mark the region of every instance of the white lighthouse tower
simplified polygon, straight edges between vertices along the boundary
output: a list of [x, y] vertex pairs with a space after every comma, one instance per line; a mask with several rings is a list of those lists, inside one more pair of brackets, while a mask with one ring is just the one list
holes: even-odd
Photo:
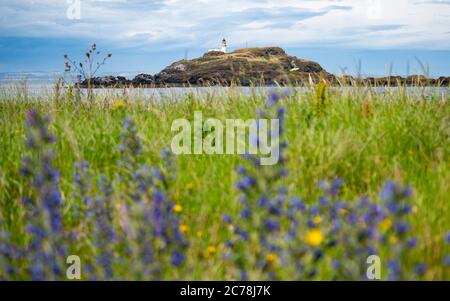
[[219, 48], [208, 49], [207, 53], [212, 52], [218, 52], [227, 53], [227, 43], [225, 38], [223, 38], [221, 45], [221, 47]]
[[221, 50], [223, 53], [227, 53], [227, 43], [225, 38], [223, 38], [221, 46]]

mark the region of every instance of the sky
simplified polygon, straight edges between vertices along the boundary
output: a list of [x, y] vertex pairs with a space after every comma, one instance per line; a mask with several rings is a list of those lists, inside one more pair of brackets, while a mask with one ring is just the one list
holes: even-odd
[[390, 74], [403, 75], [428, 72], [432, 75], [450, 75], [450, 0], [237, 0], [14, 0], [0, 0], [0, 72], [64, 71], [63, 57], [65, 53], [77, 60], [94, 41], [104, 53], [112, 52], [113, 56], [103, 69], [104, 73], [124, 74], [137, 72], [156, 73], [176, 60], [201, 56], [208, 48], [218, 48], [222, 38], [226, 37], [230, 50], [247, 47], [280, 46], [292, 55], [318, 62], [328, 71], [337, 74], [385, 75]]

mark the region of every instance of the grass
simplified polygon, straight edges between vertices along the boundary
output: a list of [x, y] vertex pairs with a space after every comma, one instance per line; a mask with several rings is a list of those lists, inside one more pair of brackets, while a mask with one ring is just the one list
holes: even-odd
[[[402, 88], [389, 90], [385, 93], [375, 93], [372, 89], [354, 88], [341, 88], [328, 91], [324, 99], [319, 99], [313, 89], [304, 89], [281, 101], [287, 110], [286, 135], [289, 145], [287, 153], [290, 174], [284, 181], [290, 195], [300, 196], [306, 203], [311, 203], [318, 198], [317, 180], [339, 176], [345, 183], [343, 199], [356, 200], [363, 194], [376, 199], [383, 182], [389, 179], [414, 187], [412, 227], [421, 242], [419, 251], [414, 254], [429, 266], [426, 279], [450, 279], [441, 261], [445, 251], [444, 235], [450, 228], [450, 104], [448, 96], [444, 98], [438, 93], [428, 95], [408, 93]], [[190, 94], [174, 99], [150, 100], [137, 97], [126, 100], [124, 108], [117, 108], [114, 103], [125, 100], [120, 97], [99, 97], [95, 103], [72, 105], [63, 97], [57, 101], [53, 96], [31, 96], [19, 89], [2, 92], [0, 98], [0, 212], [5, 228], [14, 233], [22, 233], [25, 221], [21, 200], [28, 187], [19, 173], [21, 158], [29, 152], [25, 147], [25, 114], [31, 107], [52, 115], [51, 131], [57, 136], [55, 165], [61, 173], [61, 186], [67, 215], [73, 201], [71, 197], [74, 163], [83, 159], [90, 162], [94, 178], [99, 179], [103, 175], [113, 180], [118, 175], [118, 148], [123, 118], [128, 115], [134, 117], [143, 146], [143, 155], [146, 162], [154, 166], [162, 164], [159, 154], [161, 150], [169, 145], [174, 134], [171, 130], [172, 121], [178, 118], [193, 119], [194, 110], [202, 110], [204, 119], [212, 117], [224, 120], [228, 118], [254, 119], [256, 109], [264, 105], [265, 95], [242, 95], [239, 90], [231, 91], [227, 96], [207, 95], [199, 99]], [[171, 274], [169, 278], [226, 280], [230, 277], [221, 256], [228, 233], [221, 221], [223, 213], [239, 214], [238, 192], [233, 185], [239, 180], [234, 168], [242, 161], [239, 155], [183, 155], [176, 158], [178, 174], [173, 187], [175, 201], [183, 205], [181, 221], [190, 227], [186, 235], [193, 239], [187, 258], [187, 264], [192, 266], [186, 274]], [[217, 247], [217, 254], [199, 262], [195, 260], [209, 246]]]

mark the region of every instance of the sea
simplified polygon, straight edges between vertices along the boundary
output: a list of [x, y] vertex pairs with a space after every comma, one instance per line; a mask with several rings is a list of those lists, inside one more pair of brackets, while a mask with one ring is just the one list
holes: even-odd
[[[233, 87], [233, 88], [217, 86], [210, 87], [181, 87], [159, 88], [134, 88], [130, 89], [118, 88], [113, 88], [95, 89], [96, 95], [116, 97], [121, 97], [126, 95], [128, 97], [138, 97], [139, 99], [164, 100], [184, 99], [189, 93], [197, 97], [219, 97], [229, 95], [232, 93], [239, 93], [242, 95], [263, 95], [268, 93], [275, 88], [271, 86], [247, 87]], [[26, 92], [30, 95], [41, 96], [50, 96], [54, 91], [56, 82], [63, 74], [59, 72], [53, 72], [35, 71], [33, 72], [0, 72], [0, 89], [3, 93]], [[447, 99], [449, 95], [449, 87], [408, 87], [406, 91], [410, 94], [417, 94], [429, 98], [436, 96], [442, 99]], [[391, 87], [361, 88], [351, 87], [339, 87], [332, 89], [349, 90], [369, 90], [379, 94], [391, 93], [403, 88]], [[117, 73], [116, 76], [124, 76], [127, 78], [131, 78], [140, 73], [145, 72], [125, 72]], [[297, 92], [308, 91], [308, 87], [295, 87], [290, 89], [295, 89]], [[108, 74], [100, 74], [101, 77]]]

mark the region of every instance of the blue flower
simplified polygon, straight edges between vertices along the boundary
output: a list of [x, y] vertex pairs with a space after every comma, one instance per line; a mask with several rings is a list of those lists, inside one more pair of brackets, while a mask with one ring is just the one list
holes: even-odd
[[418, 276], [422, 276], [426, 273], [427, 269], [427, 265], [424, 263], [420, 263], [416, 265], [415, 270], [415, 271]]
[[256, 180], [252, 177], [248, 176], [245, 176], [241, 181], [237, 183], [236, 187], [240, 190], [246, 190], [252, 187], [256, 184]]
[[274, 232], [279, 230], [280, 228], [279, 222], [272, 220], [269, 219], [264, 222], [265, 229], [270, 232]]
[[266, 102], [266, 106], [269, 107], [273, 106], [278, 103], [278, 102], [280, 99], [280, 95], [277, 93], [273, 91], [272, 90], [269, 94], [269, 96]]
[[306, 206], [301, 200], [297, 198], [293, 198], [291, 201], [291, 206], [301, 211], [305, 211], [306, 210]]
[[179, 266], [183, 264], [184, 260], [184, 254], [179, 250], [177, 249], [173, 251], [171, 259], [171, 264], [175, 266]]
[[243, 209], [241, 213], [241, 217], [245, 219], [246, 219], [250, 218], [251, 214], [251, 212], [250, 208], [247, 207]]
[[230, 215], [228, 214], [224, 214], [222, 219], [225, 224], [230, 224], [232, 223], [232, 219]]
[[415, 237], [412, 238], [407, 241], [407, 247], [408, 249], [412, 249], [416, 247], [418, 242], [418, 239]]
[[394, 182], [390, 181], [385, 183], [380, 193], [380, 199], [385, 202], [386, 202], [393, 201], [391, 200], [395, 197], [397, 190], [397, 186]]
[[394, 226], [395, 231], [400, 235], [402, 235], [409, 231], [410, 226], [409, 225], [407, 222], [401, 221], [399, 222], [397, 222]]
[[445, 266], [449, 267], [450, 265], [450, 255], [446, 255], [444, 258], [443, 262]]
[[389, 274], [388, 279], [392, 281], [398, 280], [400, 276], [400, 272], [401, 268], [399, 262], [395, 260], [392, 260], [388, 262], [388, 264]]

